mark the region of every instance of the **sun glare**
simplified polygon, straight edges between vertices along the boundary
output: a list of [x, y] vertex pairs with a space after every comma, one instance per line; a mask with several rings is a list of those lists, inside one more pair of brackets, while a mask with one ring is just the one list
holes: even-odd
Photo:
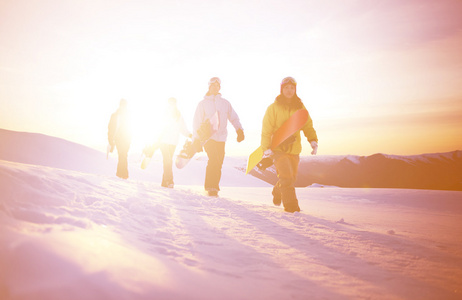
[[138, 105], [131, 108], [132, 134], [133, 138], [132, 143], [134, 150], [139, 150], [156, 142], [160, 138], [165, 127], [165, 114], [166, 108], [163, 103], [153, 102], [149, 102], [149, 104]]

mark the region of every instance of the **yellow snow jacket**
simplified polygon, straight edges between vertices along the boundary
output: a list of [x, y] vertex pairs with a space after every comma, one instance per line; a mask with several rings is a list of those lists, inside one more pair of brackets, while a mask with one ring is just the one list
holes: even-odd
[[[288, 104], [284, 97], [280, 95], [276, 99], [267, 109], [263, 119], [261, 139], [261, 146], [264, 151], [270, 149], [273, 134], [285, 121], [289, 119], [294, 112], [300, 109], [306, 109], [298, 96], [295, 96], [296, 98], [292, 103]], [[295, 155], [299, 155], [302, 149], [300, 131], [296, 132], [291, 139], [290, 137], [284, 142], [273, 150]], [[309, 142], [314, 141], [318, 141], [317, 135], [315, 129], [314, 130], [312, 119], [308, 113], [308, 120], [301, 130], [303, 131], [305, 136]]]

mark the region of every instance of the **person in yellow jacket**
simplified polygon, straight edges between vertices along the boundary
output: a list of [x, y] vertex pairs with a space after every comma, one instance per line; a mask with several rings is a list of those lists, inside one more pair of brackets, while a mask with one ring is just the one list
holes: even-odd
[[[270, 149], [272, 137], [273, 133], [295, 112], [300, 109], [306, 109], [300, 98], [296, 95], [296, 89], [297, 83], [293, 77], [286, 77], [281, 82], [280, 93], [272, 104], [267, 109], [263, 119], [261, 139], [261, 146], [264, 152], [264, 157], [272, 157], [275, 166], [277, 171], [278, 181], [275, 185], [272, 192], [273, 196], [273, 203], [278, 206], [282, 203], [285, 211], [290, 212], [300, 211], [294, 185], [298, 171], [299, 157], [302, 149], [300, 131], [290, 137], [273, 150]], [[301, 130], [309, 142], [313, 150], [310, 154], [316, 155], [318, 146], [318, 138], [311, 118], [308, 114], [308, 120]]]

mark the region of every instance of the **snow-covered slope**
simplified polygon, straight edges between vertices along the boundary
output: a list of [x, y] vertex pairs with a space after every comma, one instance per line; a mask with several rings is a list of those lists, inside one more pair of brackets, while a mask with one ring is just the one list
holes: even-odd
[[[462, 299], [462, 191], [444, 191], [383, 189], [299, 188], [297, 192], [302, 212], [289, 215], [271, 204], [271, 185], [237, 170], [246, 162], [241, 158], [227, 158], [223, 168], [222, 189], [218, 198], [205, 196], [202, 187], [206, 162], [204, 155], [200, 155], [182, 170], [175, 170], [175, 190], [159, 187], [162, 167], [158, 154], [147, 170], [140, 170], [140, 160], [132, 157], [129, 181], [114, 177], [116, 159], [106, 160], [103, 154], [78, 145], [41, 136], [31, 144], [25, 143], [8, 145], [12, 161], [0, 160], [0, 299], [32, 299], [36, 300], [75, 299], [279, 299]], [[47, 144], [48, 151], [29, 150], [38, 144]], [[66, 149], [66, 158], [61, 161], [58, 149]]]
[[0, 299], [7, 299], [290, 299], [460, 299], [462, 282], [462, 213], [461, 192], [436, 191], [322, 188], [297, 190], [302, 213], [288, 214], [271, 205], [271, 187], [224, 187], [219, 198], [204, 196], [201, 186], [187, 185], [166, 189], [145, 181], [128, 180], [67, 170], [0, 161]]
[[66, 140], [37, 133], [19, 132], [2, 129], [0, 129], [0, 160], [4, 160], [29, 164], [46, 166], [65, 169], [98, 174], [106, 174], [108, 175], [113, 166], [106, 162], [105, 154], [95, 150]]

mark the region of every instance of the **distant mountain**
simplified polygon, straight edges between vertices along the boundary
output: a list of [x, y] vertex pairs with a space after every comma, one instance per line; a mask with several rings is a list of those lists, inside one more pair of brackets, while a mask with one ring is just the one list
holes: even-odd
[[[377, 154], [369, 156], [322, 156], [302, 157], [299, 168], [299, 173], [296, 183], [296, 187], [305, 187], [314, 184], [333, 186], [359, 188], [396, 188], [419, 189], [450, 190], [462, 190], [462, 151], [453, 151], [453, 152], [404, 156]], [[274, 166], [264, 171], [253, 170], [250, 174], [273, 184], [278, 180], [276, 174]]]

